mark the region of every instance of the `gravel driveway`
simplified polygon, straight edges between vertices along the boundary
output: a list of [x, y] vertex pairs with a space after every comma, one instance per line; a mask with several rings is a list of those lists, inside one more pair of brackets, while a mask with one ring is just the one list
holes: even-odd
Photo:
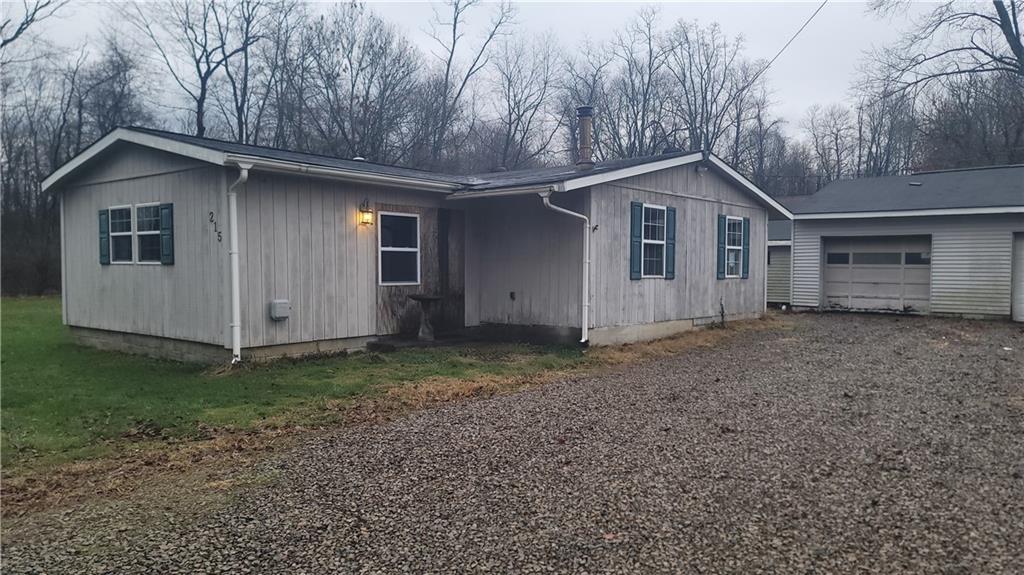
[[703, 348], [599, 377], [553, 384], [516, 394], [422, 412], [384, 425], [351, 429], [306, 445], [265, 465], [278, 469], [277, 483], [249, 490], [225, 508], [191, 523], [112, 528], [100, 542], [94, 529], [76, 530], [74, 513], [42, 543], [6, 545], [4, 572], [251, 572], [256, 573], [393, 572], [860, 572], [1023, 573], [1024, 557], [1024, 330], [1010, 323], [852, 315], [800, 315], [787, 318], [790, 328], [742, 334], [715, 348]]

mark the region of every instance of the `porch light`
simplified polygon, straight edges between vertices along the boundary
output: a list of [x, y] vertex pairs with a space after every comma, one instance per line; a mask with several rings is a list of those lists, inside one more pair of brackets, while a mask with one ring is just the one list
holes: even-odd
[[364, 198], [359, 207], [359, 225], [373, 225], [373, 211], [369, 203], [368, 199]]

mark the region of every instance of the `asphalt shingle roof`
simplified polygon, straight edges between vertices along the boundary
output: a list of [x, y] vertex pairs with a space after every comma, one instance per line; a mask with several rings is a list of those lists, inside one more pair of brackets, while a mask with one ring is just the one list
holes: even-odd
[[250, 145], [147, 128], [129, 127], [127, 129], [222, 152], [325, 167], [413, 178], [455, 184], [463, 187], [460, 191], [481, 191], [555, 183], [579, 177], [583, 177], [687, 155], [695, 152], [679, 152], [634, 158], [612, 160], [596, 163], [592, 170], [578, 171], [574, 165], [549, 167], [468, 175], [458, 175], [407, 168], [358, 160], [344, 159], [321, 155], [296, 152], [270, 147]]
[[776, 198], [792, 212], [798, 214], [890, 211], [1024, 206], [1024, 165], [1015, 165], [917, 173], [912, 175], [877, 177], [835, 181], [813, 194], [805, 196], [790, 196]]

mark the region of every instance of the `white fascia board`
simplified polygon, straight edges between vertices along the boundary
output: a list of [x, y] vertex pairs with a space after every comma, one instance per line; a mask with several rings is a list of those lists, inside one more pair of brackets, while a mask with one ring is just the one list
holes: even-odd
[[529, 186], [514, 188], [507, 188], [495, 190], [485, 190], [462, 192], [457, 192], [445, 198], [447, 200], [457, 200], [511, 196], [537, 194], [542, 194], [561, 191], [561, 187], [557, 184], [547, 184], [538, 186]]
[[712, 155], [708, 158], [714, 166], [721, 170], [747, 190], [763, 201], [790, 220], [794, 219], [794, 214], [773, 198], [764, 192], [745, 177], [716, 156]]
[[313, 165], [295, 162], [276, 161], [258, 157], [235, 154], [228, 154], [225, 161], [229, 164], [252, 164], [252, 170], [285, 173], [296, 173], [325, 178], [368, 183], [410, 189], [444, 192], [451, 192], [461, 187], [460, 184], [435, 181], [401, 176], [381, 174]]
[[1024, 206], [1008, 206], [1002, 207], [952, 208], [887, 211], [865, 212], [842, 212], [799, 214], [794, 215], [794, 220], [817, 220], [882, 218], [901, 217], [939, 216], [950, 215], [996, 215], [1001, 214], [1024, 213]]
[[769, 240], [766, 244], [770, 247], [788, 247], [792, 245], [791, 240]]
[[561, 187], [563, 191], [569, 191], [636, 176], [665, 169], [676, 167], [696, 162], [702, 159], [702, 153], [697, 153], [651, 162], [630, 167], [613, 170], [599, 174], [585, 175], [565, 180]]
[[154, 135], [121, 128], [117, 128], [90, 146], [85, 150], [67, 162], [42, 181], [41, 185], [43, 192], [56, 184], [114, 144], [118, 142], [128, 142], [218, 165], [225, 165], [226, 156], [224, 153]]

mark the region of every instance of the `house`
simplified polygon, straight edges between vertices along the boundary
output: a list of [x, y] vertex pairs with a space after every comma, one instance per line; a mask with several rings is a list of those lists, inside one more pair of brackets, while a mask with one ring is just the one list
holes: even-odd
[[765, 311], [767, 228], [768, 217], [789, 217], [788, 211], [715, 156], [694, 151], [596, 163], [590, 161], [590, 109], [581, 108], [581, 160], [577, 165], [466, 176], [443, 174], [136, 128], [117, 128], [46, 178], [42, 185], [60, 197], [63, 319], [78, 340], [91, 345], [189, 360], [216, 361], [323, 352], [360, 347], [373, 339], [415, 330], [421, 308], [409, 296], [426, 295], [437, 299], [430, 312], [438, 328], [498, 331], [533, 337], [571, 338], [598, 345], [655, 338], [716, 321], [758, 317]]
[[1024, 165], [916, 173], [912, 175], [839, 180], [812, 195], [782, 199], [793, 214], [791, 305], [800, 308], [882, 311], [943, 314], [973, 317], [1013, 318], [1024, 322]]
[[769, 304], [783, 305], [790, 303], [791, 271], [791, 251], [792, 221], [787, 219], [770, 220], [768, 226], [767, 282], [767, 300]]

